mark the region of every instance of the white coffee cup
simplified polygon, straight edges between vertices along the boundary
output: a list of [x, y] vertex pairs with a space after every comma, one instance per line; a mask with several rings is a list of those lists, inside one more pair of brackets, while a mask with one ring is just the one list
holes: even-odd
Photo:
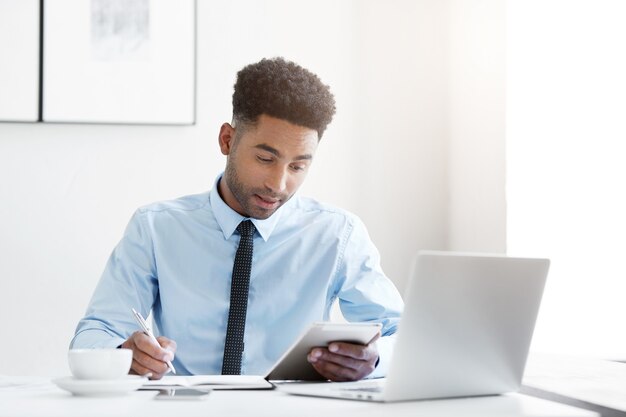
[[78, 379], [107, 380], [121, 378], [128, 374], [132, 361], [132, 350], [128, 349], [120, 349], [109, 348], [105, 349], [73, 349], [68, 351], [68, 360], [70, 369], [74, 377]]

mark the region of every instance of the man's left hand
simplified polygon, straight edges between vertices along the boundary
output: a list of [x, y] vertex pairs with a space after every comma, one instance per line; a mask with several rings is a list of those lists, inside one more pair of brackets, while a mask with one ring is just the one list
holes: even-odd
[[372, 373], [375, 368], [379, 356], [375, 341], [366, 346], [342, 342], [331, 342], [327, 348], [317, 347], [311, 350], [307, 358], [316, 371], [326, 378], [333, 381], [355, 381], [363, 378]]

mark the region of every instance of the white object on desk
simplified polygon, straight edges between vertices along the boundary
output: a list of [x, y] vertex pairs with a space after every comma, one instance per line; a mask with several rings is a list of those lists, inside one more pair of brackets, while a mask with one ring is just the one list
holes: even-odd
[[529, 356], [523, 381], [523, 385], [582, 401], [626, 412], [626, 364], [596, 358], [550, 354], [533, 353]]
[[190, 387], [204, 389], [208, 388], [216, 390], [251, 389], [272, 389], [273, 385], [266, 380], [262, 376], [252, 375], [195, 375], [193, 376], [166, 376], [159, 380], [151, 380], [144, 383], [142, 389], [152, 389]]
[[122, 378], [126, 376], [130, 370], [133, 358], [133, 352], [129, 349], [104, 348], [102, 349], [70, 349], [68, 352], [68, 363], [71, 371], [76, 379], [87, 380], [108, 380]]
[[272, 390], [232, 391], [215, 391], [204, 401], [178, 402], [154, 401], [154, 392], [138, 391], [112, 401], [107, 398], [83, 398], [71, 396], [49, 382], [47, 387], [0, 390], [0, 417], [135, 417], [139, 416], [162, 417], [200, 417], [213, 416], [228, 417], [232, 416], [243, 417], [251, 416], [260, 417], [347, 417], [377, 417], [389, 415], [396, 417], [588, 417], [595, 417], [599, 414], [568, 406], [519, 394], [446, 400], [401, 402], [390, 404], [369, 403], [346, 400], [332, 400], [288, 395]]
[[114, 396], [127, 394], [140, 388], [148, 379], [143, 376], [129, 375], [122, 378], [106, 380], [91, 380], [79, 379], [72, 377], [66, 377], [55, 379], [52, 382], [61, 388], [78, 396]]

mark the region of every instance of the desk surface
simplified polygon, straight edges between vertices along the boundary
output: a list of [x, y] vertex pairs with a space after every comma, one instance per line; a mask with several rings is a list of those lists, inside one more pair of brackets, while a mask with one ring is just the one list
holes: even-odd
[[617, 362], [588, 357], [535, 353], [530, 355], [526, 368], [522, 391], [531, 395], [598, 412], [604, 417], [626, 417], [626, 364]]
[[45, 378], [19, 378], [3, 377], [0, 386], [0, 417], [127, 417], [149, 416], [153, 417], [238, 416], [278, 417], [285, 416], [314, 417], [355, 416], [362, 417], [390, 415], [397, 417], [449, 417], [464, 416], [487, 417], [513, 417], [517, 416], [540, 417], [597, 417], [596, 413], [548, 401], [519, 394], [461, 399], [377, 404], [357, 401], [326, 399], [293, 396], [276, 391], [213, 391], [206, 400], [194, 401], [157, 401], [153, 399], [155, 392], [138, 391], [122, 397], [100, 398], [76, 397], [58, 388]]

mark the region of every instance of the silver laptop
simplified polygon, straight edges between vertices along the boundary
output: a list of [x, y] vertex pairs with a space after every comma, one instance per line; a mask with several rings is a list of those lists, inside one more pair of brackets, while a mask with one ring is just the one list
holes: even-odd
[[404, 296], [405, 306], [387, 378], [346, 383], [293, 383], [279, 384], [277, 389], [293, 394], [356, 399], [382, 402], [501, 394], [519, 389], [549, 267], [549, 259], [517, 258], [495, 255], [442, 252], [419, 252]]

